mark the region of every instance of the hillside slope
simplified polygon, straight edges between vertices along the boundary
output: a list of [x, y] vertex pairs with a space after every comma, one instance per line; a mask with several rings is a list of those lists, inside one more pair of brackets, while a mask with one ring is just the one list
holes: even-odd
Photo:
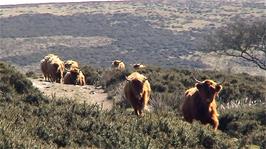
[[[210, 126], [205, 126], [197, 122], [190, 124], [184, 121], [180, 114], [160, 109], [150, 113], [145, 113], [144, 117], [140, 118], [123, 108], [117, 107], [109, 111], [105, 111], [96, 105], [89, 105], [85, 103], [74, 102], [73, 100], [66, 99], [52, 100], [44, 95], [37, 89], [32, 84], [24, 75], [20, 73], [11, 66], [4, 63], [0, 62], [0, 109], [2, 112], [0, 114], [0, 148], [29, 148], [33, 147], [40, 148], [56, 148], [60, 147], [71, 148], [243, 148], [256, 147], [265, 148], [266, 124], [265, 118], [266, 114], [265, 104], [261, 103], [254, 105], [244, 105], [239, 108], [230, 108], [220, 113], [220, 121], [221, 125], [218, 131], [214, 132]], [[250, 81], [252, 81], [252, 77], [248, 77]], [[243, 80], [248, 78], [241, 77]], [[253, 97], [256, 94], [251, 93]], [[166, 95], [169, 93], [162, 92]]]

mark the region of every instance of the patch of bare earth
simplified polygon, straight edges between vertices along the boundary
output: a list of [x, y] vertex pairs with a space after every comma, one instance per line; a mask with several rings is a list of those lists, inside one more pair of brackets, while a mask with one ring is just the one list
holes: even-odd
[[103, 89], [98, 89], [91, 85], [80, 86], [76, 85], [70, 85], [55, 83], [47, 82], [41, 79], [30, 79], [35, 87], [36, 87], [45, 95], [49, 97], [51, 97], [51, 99], [56, 99], [60, 98], [73, 100], [80, 103], [84, 103], [85, 102], [89, 104], [98, 104], [102, 106], [103, 110], [109, 110], [113, 107], [113, 103], [112, 101], [107, 99], [107, 93], [105, 93]]

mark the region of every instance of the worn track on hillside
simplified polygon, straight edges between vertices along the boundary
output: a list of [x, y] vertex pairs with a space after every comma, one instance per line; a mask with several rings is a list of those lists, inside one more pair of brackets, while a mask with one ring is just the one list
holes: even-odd
[[103, 89], [99, 89], [94, 86], [90, 85], [81, 86], [77, 85], [70, 85], [55, 83], [47, 82], [42, 79], [30, 79], [35, 87], [36, 87], [45, 95], [49, 97], [51, 97], [51, 99], [58, 99], [60, 98], [72, 100], [76, 101], [80, 103], [84, 103], [85, 102], [89, 104], [98, 104], [102, 106], [103, 110], [109, 110], [111, 109], [113, 104], [112, 101], [107, 99], [107, 93], [105, 93]]

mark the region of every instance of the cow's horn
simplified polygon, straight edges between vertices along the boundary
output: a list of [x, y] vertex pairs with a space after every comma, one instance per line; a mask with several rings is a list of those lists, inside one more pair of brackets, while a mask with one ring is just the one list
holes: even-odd
[[194, 74], [195, 74], [193, 71], [192, 75], [193, 79], [198, 83], [200, 83], [202, 82], [196, 79]]
[[222, 79], [224, 80], [216, 84], [220, 85], [223, 85], [225, 82], [225, 78]]
[[127, 76], [125, 77], [127, 81], [131, 81], [130, 80]]

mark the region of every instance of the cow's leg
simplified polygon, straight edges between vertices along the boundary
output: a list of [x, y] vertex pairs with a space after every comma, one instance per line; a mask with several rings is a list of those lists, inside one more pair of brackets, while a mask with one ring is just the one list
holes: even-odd
[[212, 108], [211, 115], [211, 123], [213, 126], [214, 130], [217, 130], [219, 125], [218, 115], [219, 117], [219, 115], [216, 109], [217, 108]]
[[135, 113], [138, 117], [139, 116], [138, 109], [136, 108], [134, 108]]
[[190, 111], [183, 110], [182, 112], [185, 120], [186, 121], [190, 123], [194, 122], [193, 121], [193, 117], [191, 113], [190, 115]]
[[145, 92], [144, 95], [142, 102], [143, 103], [142, 107], [143, 105], [143, 110], [145, 110], [148, 104], [149, 98], [149, 96], [147, 92]]
[[139, 109], [139, 115], [140, 117], [144, 116], [143, 109]]
[[46, 76], [43, 72], [43, 76], [45, 82], [46, 80]]
[[190, 123], [194, 122], [193, 121], [193, 119], [192, 118], [184, 117], [185, 121], [189, 122]]
[[213, 116], [212, 119], [212, 123], [214, 130], [217, 130], [219, 125], [219, 121], [217, 116]]
[[142, 112], [141, 111], [139, 116], [142, 117], [144, 116], [144, 113]]

